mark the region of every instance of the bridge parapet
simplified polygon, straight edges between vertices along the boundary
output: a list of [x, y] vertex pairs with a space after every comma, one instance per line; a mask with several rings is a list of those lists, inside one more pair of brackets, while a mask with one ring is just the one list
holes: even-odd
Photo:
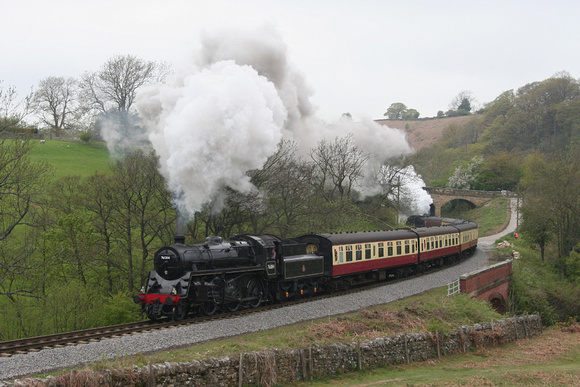
[[516, 194], [513, 192], [504, 190], [502, 191], [486, 191], [463, 189], [444, 188], [438, 187], [424, 187], [422, 188], [430, 194], [450, 196], [459, 197], [484, 197], [488, 198], [504, 196], [502, 197], [516, 197]]
[[460, 291], [476, 298], [492, 303], [493, 307], [501, 313], [505, 312], [506, 302], [508, 300], [509, 280], [512, 273], [512, 259], [505, 261], [480, 270], [465, 274], [460, 277]]

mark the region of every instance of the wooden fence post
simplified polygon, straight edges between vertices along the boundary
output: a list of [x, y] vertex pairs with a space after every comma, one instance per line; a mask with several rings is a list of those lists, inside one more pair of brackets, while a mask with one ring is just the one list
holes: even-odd
[[238, 378], [239, 382], [238, 383], [239, 387], [242, 387], [243, 383], [243, 353], [240, 353], [239, 366], [239, 373]]
[[362, 370], [362, 364], [361, 353], [360, 342], [360, 338], [357, 338], [357, 362], [358, 370]]
[[407, 335], [408, 334], [404, 333], [404, 344], [406, 360], [407, 363], [410, 363], [409, 352], [407, 340]]

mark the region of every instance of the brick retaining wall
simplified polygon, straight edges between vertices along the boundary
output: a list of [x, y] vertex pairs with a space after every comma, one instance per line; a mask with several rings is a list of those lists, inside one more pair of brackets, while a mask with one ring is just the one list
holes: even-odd
[[109, 370], [98, 372], [88, 370], [76, 371], [70, 374], [42, 379], [25, 379], [11, 383], [0, 382], [0, 386], [70, 386], [75, 385], [134, 386], [240, 386], [240, 378], [244, 384], [269, 385], [307, 380], [318, 375], [330, 375], [351, 372], [358, 369], [366, 369], [429, 359], [448, 354], [459, 353], [485, 346], [493, 346], [539, 335], [542, 329], [541, 318], [538, 314], [499, 320], [456, 329], [446, 334], [434, 332], [409, 333], [345, 344], [337, 343], [330, 345], [314, 345], [306, 348], [281, 350], [276, 349], [181, 363], [166, 363], [120, 370]]

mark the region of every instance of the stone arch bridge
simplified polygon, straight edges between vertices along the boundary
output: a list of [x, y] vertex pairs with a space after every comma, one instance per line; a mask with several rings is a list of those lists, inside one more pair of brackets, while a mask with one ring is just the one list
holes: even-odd
[[508, 191], [484, 191], [460, 189], [429, 187], [423, 187], [423, 189], [429, 193], [433, 200], [431, 215], [437, 216], [441, 216], [441, 209], [444, 204], [454, 200], [460, 200], [466, 202], [472, 208], [483, 205], [492, 198], [501, 196], [508, 197], [516, 197], [515, 193]]

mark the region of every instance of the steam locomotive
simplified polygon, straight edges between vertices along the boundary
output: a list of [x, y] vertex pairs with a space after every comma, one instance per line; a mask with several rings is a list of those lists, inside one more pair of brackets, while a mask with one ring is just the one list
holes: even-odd
[[362, 284], [407, 276], [421, 272], [431, 267], [452, 263], [473, 253], [477, 245], [478, 227], [476, 223], [464, 220], [435, 217], [413, 217], [413, 221], [420, 227], [383, 231], [310, 234], [291, 239], [282, 239], [272, 235], [237, 235], [225, 240], [217, 236], [208, 237], [202, 244], [185, 244], [185, 237], [176, 237], [173, 245], [161, 247], [154, 255], [154, 270], [149, 273], [146, 285], [133, 300], [141, 306], [141, 310], [152, 321], [165, 316], [180, 321], [190, 313], [211, 315], [219, 311], [235, 311], [241, 308], [256, 308], [264, 302], [278, 302], [288, 299], [345, 289]]

